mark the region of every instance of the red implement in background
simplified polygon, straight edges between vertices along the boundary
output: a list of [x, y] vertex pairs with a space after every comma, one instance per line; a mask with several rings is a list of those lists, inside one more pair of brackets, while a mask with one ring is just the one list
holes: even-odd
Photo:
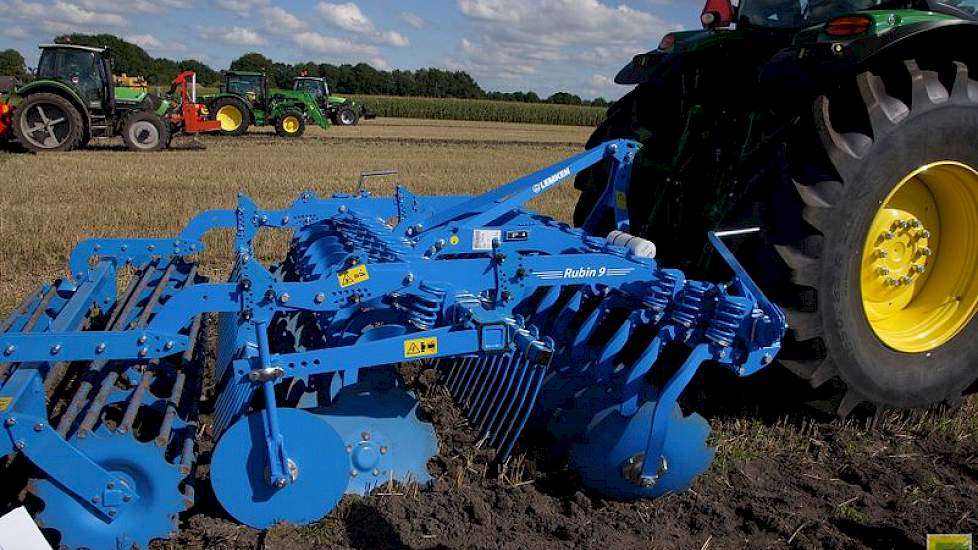
[[0, 99], [0, 138], [5, 137], [10, 130], [11, 124], [11, 114], [12, 110], [11, 106]]
[[179, 85], [181, 98], [181, 112], [169, 115], [170, 121], [175, 124], [181, 126], [184, 133], [201, 133], [214, 132], [221, 129], [221, 123], [217, 120], [209, 120], [205, 118], [207, 113], [205, 106], [194, 101], [188, 90], [188, 83], [195, 79], [195, 73], [191, 71], [184, 71], [177, 76], [172, 83], [170, 91], [171, 95]]

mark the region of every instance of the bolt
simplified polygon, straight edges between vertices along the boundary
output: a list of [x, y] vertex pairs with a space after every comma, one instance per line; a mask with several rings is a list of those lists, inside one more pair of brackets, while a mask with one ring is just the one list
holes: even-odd
[[96, 347], [95, 349], [96, 353], [100, 354], [104, 352], [106, 348], [106, 347], [105, 343], [99, 343]]
[[413, 227], [409, 227], [406, 232], [407, 236], [409, 236], [409, 237], [414, 235], [414, 231]]
[[128, 247], [127, 245], [122, 245], [121, 247], [121, 251], [123, 252], [127, 251]]
[[887, 267], [879, 267], [877, 271], [880, 276], [884, 277], [888, 275], [889, 275], [890, 271]]
[[168, 350], [167, 351], [171, 350], [174, 346], [174, 342], [172, 341], [167, 341], [164, 345], [164, 350]]
[[4, 355], [10, 356], [9, 355], [13, 354], [16, 349], [14, 345], [10, 344], [5, 347], [4, 351]]
[[641, 485], [645, 488], [650, 488], [654, 486], [655, 484], [655, 479], [654, 479], [650, 477], [642, 477], [641, 481]]
[[915, 264], [912, 268], [914, 272], [920, 274], [924, 273], [926, 270], [925, 265]]
[[415, 279], [415, 277], [413, 273], [409, 272], [405, 275], [404, 279], [404, 283], [405, 285], [409, 285], [413, 283]]
[[127, 502], [125, 503], [131, 502], [132, 498], [130, 495], [124, 495], [123, 498], [123, 502]]
[[287, 484], [287, 480], [284, 478], [280, 478], [275, 482], [275, 486], [280, 489], [284, 488]]
[[139, 357], [146, 357], [148, 354], [148, 348], [144, 347], [140, 349], [138, 353]]
[[443, 239], [437, 239], [435, 243], [435, 245], [436, 249], [440, 250], [446, 247], [446, 241]]
[[910, 224], [905, 220], [900, 220], [894, 223], [895, 226], [901, 229], [906, 229], [908, 228]]
[[923, 256], [928, 257], [932, 255], [932, 250], [927, 247], [922, 247], [919, 252]]
[[97, 504], [100, 502], [100, 498], [98, 495], [91, 497], [91, 501], [96, 504]]
[[262, 215], [259, 220], [262, 224], [264, 224], [268, 222], [268, 216], [266, 215]]
[[60, 344], [56, 344], [50, 348], [50, 352], [52, 355], [56, 355], [61, 352], [62, 347]]
[[155, 250], [155, 245], [150, 244], [150, 245], [147, 246], [147, 250], [151, 252]]
[[282, 304], [286, 303], [290, 300], [290, 296], [288, 293], [284, 293], [280, 295], [279, 299]]
[[900, 285], [900, 281], [896, 279], [891, 278], [887, 278], [885, 282], [885, 286], [898, 286]]
[[145, 344], [147, 340], [147, 336], [145, 335], [141, 335], [137, 341], [137, 345], [141, 345]]
[[339, 213], [343, 213], [347, 212], [348, 209], [346, 205], [340, 205], [338, 209]]
[[16, 418], [12, 417], [10, 417], [4, 422], [5, 426], [10, 427], [15, 426], [16, 424]]
[[346, 450], [348, 454], [352, 453], [353, 447], [353, 445], [351, 444], [347, 444], [346, 446]]
[[109, 509], [108, 514], [110, 517], [114, 517], [117, 515], [117, 511], [115, 510], [110, 510]]
[[910, 221], [910, 226], [914, 228], [918, 228], [922, 226], [922, 224], [919, 219], [914, 219]]
[[251, 309], [248, 309], [242, 312], [242, 318], [246, 321], [248, 321], [252, 319], [253, 313]]
[[908, 285], [912, 284], [912, 278], [908, 276], [904, 276], [900, 278], [901, 283], [904, 285]]
[[265, 292], [264, 297], [267, 300], [274, 300], [276, 297], [275, 291], [271, 289], [270, 289]]
[[371, 436], [369, 432], [368, 432], [365, 431], [361, 433], [361, 439], [364, 441], [369, 441]]
[[527, 272], [525, 268], [521, 267], [516, 270], [515, 274], [518, 278], [522, 278], [526, 276]]
[[928, 230], [924, 229], [919, 232], [919, 237], [925, 239], [929, 239], [931, 235], [931, 234]]
[[250, 290], [252, 287], [252, 281], [249, 279], [243, 279], [240, 284], [243, 290]]
[[878, 249], [876, 252], [877, 257], [880, 258], [885, 258], [889, 255], [887, 251], [882, 249]]
[[17, 440], [15, 444], [15, 448], [18, 450], [22, 450], [26, 448], [26, 443], [22, 440]]
[[615, 154], [617, 152], [618, 148], [617, 144], [613, 144], [609, 145], [608, 149], [611, 154]]
[[770, 364], [773, 360], [773, 356], [770, 354], [765, 354], [762, 358], [762, 365], [766, 365]]
[[325, 297], [326, 298], [324, 293], [321, 292], [316, 294], [314, 298], [314, 302], [317, 304], [321, 304], [325, 301]]
[[44, 424], [42, 423], [36, 423], [33, 428], [35, 432], [42, 432], [44, 428]]
[[354, 469], [351, 469], [350, 474], [351, 477], [357, 477], [359, 474], [358, 470]]
[[386, 446], [381, 446], [379, 449], [380, 454], [382, 455], [386, 455], [388, 451], [388, 447]]
[[348, 301], [349, 303], [354, 304], [358, 303], [362, 300], [359, 294], [353, 294], [349, 296]]
[[281, 223], [284, 225], [289, 223], [289, 216], [283, 216]]
[[374, 468], [371, 473], [375, 476], [379, 476], [380, 475], [380, 471], [378, 468]]
[[419, 223], [414, 226], [415, 233], [421, 233], [423, 229], [423, 225]]
[[107, 483], [106, 488], [109, 490], [113, 490], [115, 487], [115, 483], [111, 481]]
[[505, 302], [509, 302], [512, 298], [512, 294], [509, 290], [504, 290], [501, 294], [501, 299]]
[[895, 237], [894, 233], [890, 231], [885, 231], [882, 235], [885, 240], [891, 240]]

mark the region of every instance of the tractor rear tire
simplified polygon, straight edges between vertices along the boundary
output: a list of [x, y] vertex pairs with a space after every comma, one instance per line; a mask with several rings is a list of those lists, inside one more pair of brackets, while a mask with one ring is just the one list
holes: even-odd
[[291, 139], [295, 139], [300, 137], [304, 134], [306, 127], [306, 123], [303, 114], [296, 110], [291, 110], [284, 113], [276, 119], [275, 128], [276, 134], [280, 137]]
[[214, 119], [221, 121], [221, 129], [217, 135], [232, 136], [238, 136], [244, 134], [248, 129], [250, 125], [250, 110], [243, 100], [233, 97], [221, 97], [212, 102], [208, 108]]
[[839, 376], [848, 388], [837, 411], [844, 417], [862, 402], [897, 408], [921, 407], [944, 401], [954, 403], [978, 377], [978, 322], [973, 318], [978, 310], [978, 136], [978, 82], [969, 78], [968, 66], [957, 62], [923, 71], [914, 60], [907, 60], [897, 68], [859, 74], [854, 85], [814, 101], [812, 133], [818, 139], [788, 143], [787, 156], [804, 228], [798, 235], [779, 235], [776, 228], [788, 225], [792, 209], [772, 208], [773, 222], [767, 237], [787, 267], [791, 285], [785, 309], [796, 345], [781, 362], [816, 387]]
[[344, 126], [352, 126], [358, 124], [359, 120], [359, 115], [353, 108], [347, 107], [340, 107], [336, 114], [335, 119], [337, 125]]
[[[749, 273], [756, 274], [764, 291], [786, 311], [790, 330], [778, 362], [816, 387], [838, 378], [846, 385], [837, 412], [844, 418], [862, 403], [902, 409], [956, 401], [978, 377], [978, 322], [973, 318], [978, 309], [978, 148], [978, 82], [970, 78], [967, 65], [949, 62], [930, 72], [910, 60], [861, 74], [851, 83], [815, 100], [812, 110], [786, 139], [770, 189], [751, 200], [750, 219], [724, 220], [728, 226], [761, 223], [765, 242], [743, 261]], [[574, 219], [579, 225], [588, 215], [608, 177], [604, 164], [582, 173], [575, 184], [583, 192]], [[659, 193], [662, 178], [645, 176], [647, 190], [633, 184], [628, 209], [644, 207], [647, 218], [649, 193]], [[595, 132], [597, 140], [636, 136], [626, 119], [614, 121], [610, 119]]]
[[33, 152], [69, 151], [78, 147], [84, 135], [84, 122], [82, 114], [70, 101], [60, 95], [49, 93], [38, 93], [30, 95], [16, 107], [11, 117], [13, 134], [23, 147]]
[[159, 151], [165, 149], [170, 141], [170, 135], [169, 124], [153, 112], [145, 111], [135, 111], [126, 117], [122, 130], [122, 137], [128, 149], [132, 151], [143, 152]]

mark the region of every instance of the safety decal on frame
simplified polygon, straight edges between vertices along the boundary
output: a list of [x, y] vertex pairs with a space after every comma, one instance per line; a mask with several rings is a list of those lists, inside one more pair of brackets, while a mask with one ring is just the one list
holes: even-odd
[[13, 402], [13, 397], [0, 397], [0, 412], [6, 411]]
[[340, 286], [343, 288], [358, 284], [369, 280], [369, 274], [366, 265], [359, 265], [338, 273], [337, 275]]
[[438, 353], [438, 346], [437, 337], [428, 337], [406, 340], [404, 342], [404, 358], [412, 358], [434, 355]]

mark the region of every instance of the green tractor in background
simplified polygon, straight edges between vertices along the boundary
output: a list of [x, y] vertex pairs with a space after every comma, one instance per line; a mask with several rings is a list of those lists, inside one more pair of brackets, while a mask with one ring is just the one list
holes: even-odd
[[837, 412], [844, 417], [863, 402], [880, 407], [906, 408], [957, 401], [978, 377], [978, 106], [978, 0], [739, 0], [708, 0], [701, 16], [704, 30], [666, 34], [657, 50], [638, 55], [616, 75], [616, 83], [636, 86], [609, 109], [606, 121], [592, 134], [588, 147], [616, 137], [641, 140], [628, 197], [614, 197], [605, 187], [608, 167], [602, 165], [579, 175], [575, 185], [582, 193], [575, 215], [576, 224], [612, 230], [615, 208], [628, 209], [632, 232], [655, 240], [665, 264], [684, 264], [691, 271], [710, 271], [705, 234], [715, 228], [760, 227], [759, 237], [741, 239], [738, 252], [767, 294], [785, 309], [791, 329], [779, 362], [816, 387], [836, 379], [846, 386]]
[[222, 135], [241, 135], [251, 126], [273, 126], [280, 137], [295, 138], [303, 135], [308, 121], [325, 129], [333, 124], [344, 125], [356, 124], [360, 118], [374, 118], [355, 102], [330, 95], [325, 80], [320, 78], [299, 77], [294, 81], [293, 90], [269, 89], [267, 76], [263, 72], [240, 71], [225, 71], [220, 94], [205, 98], [212, 113], [222, 124]]
[[293, 90], [305, 92], [313, 96], [320, 108], [329, 118], [334, 125], [345, 126], [356, 125], [362, 119], [368, 120], [376, 118], [376, 114], [367, 110], [364, 106], [350, 99], [330, 94], [329, 86], [325, 78], [321, 77], [298, 76], [293, 80]]
[[34, 80], [11, 91], [0, 100], [12, 108], [8, 123], [12, 134], [24, 148], [34, 152], [67, 151], [84, 146], [93, 138], [106, 138], [121, 136], [129, 149], [140, 151], [161, 150], [169, 144], [172, 133], [165, 116], [172, 107], [171, 103], [141, 91], [114, 86], [109, 49], [68, 44], [40, 45], [42, 51]]

